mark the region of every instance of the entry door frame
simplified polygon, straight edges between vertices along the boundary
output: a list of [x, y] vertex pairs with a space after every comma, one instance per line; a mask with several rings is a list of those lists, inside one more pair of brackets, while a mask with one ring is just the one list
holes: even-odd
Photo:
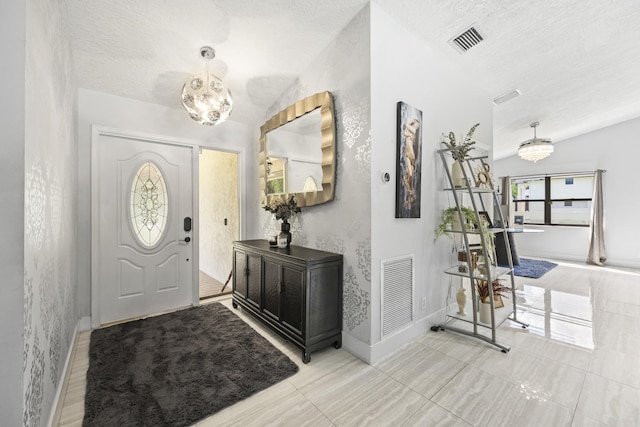
[[239, 237], [241, 241], [246, 234], [246, 225], [244, 220], [246, 216], [247, 172], [247, 153], [244, 147], [232, 146], [217, 142], [206, 145], [199, 141], [171, 137], [98, 125], [91, 125], [91, 277], [90, 289], [91, 323], [92, 329], [98, 329], [100, 325], [100, 307], [98, 283], [98, 267], [100, 260], [96, 249], [99, 242], [99, 222], [98, 211], [99, 189], [98, 164], [99, 160], [97, 146], [101, 136], [110, 136], [122, 138], [140, 140], [148, 142], [192, 147], [192, 205], [193, 213], [192, 230], [194, 238], [192, 272], [192, 306], [198, 306], [200, 302], [199, 297], [199, 213], [199, 160], [200, 151], [204, 148], [238, 154], [238, 168], [237, 172], [239, 209]]
[[[191, 161], [192, 171], [191, 181], [192, 185], [192, 212], [197, 212], [199, 207], [198, 192], [198, 182], [197, 178], [199, 173], [198, 154], [198, 146], [181, 140], [154, 135], [99, 126], [92, 126], [91, 149], [91, 262], [91, 321], [93, 330], [100, 328], [100, 312], [99, 265], [100, 261], [99, 244], [99, 182], [100, 184], [98, 145], [102, 136], [109, 136], [151, 143], [188, 147], [192, 149]], [[198, 296], [198, 290], [197, 273], [199, 269], [198, 259], [199, 253], [198, 246], [193, 244], [193, 261], [190, 265], [192, 270], [192, 282], [191, 286], [192, 300], [192, 306], [197, 306], [199, 301]], [[196, 242], [199, 237], [197, 216], [193, 215], [196, 219], [192, 223], [192, 234]]]

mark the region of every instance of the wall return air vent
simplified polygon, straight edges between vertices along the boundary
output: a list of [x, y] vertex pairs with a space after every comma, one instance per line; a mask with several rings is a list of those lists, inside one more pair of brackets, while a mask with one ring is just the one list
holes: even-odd
[[413, 310], [414, 280], [415, 275], [414, 268], [414, 255], [409, 255], [404, 257], [385, 260], [382, 261], [382, 269], [381, 273], [382, 287], [381, 304], [382, 302], [381, 319], [382, 330], [381, 339], [399, 331], [413, 322], [414, 316]]
[[449, 43], [457, 49], [460, 53], [464, 53], [479, 43], [484, 40], [478, 31], [472, 26], [463, 32], [449, 40]]

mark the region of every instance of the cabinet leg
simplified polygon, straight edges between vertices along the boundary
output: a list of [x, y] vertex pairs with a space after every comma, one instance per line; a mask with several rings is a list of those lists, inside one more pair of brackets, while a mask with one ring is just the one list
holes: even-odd
[[306, 364], [310, 362], [310, 354], [305, 350], [303, 350], [302, 355], [302, 360], [304, 364]]
[[342, 343], [341, 338], [339, 339], [334, 342], [334, 346], [336, 349], [340, 349], [342, 347]]
[[238, 308], [238, 304], [234, 301], [232, 301], [232, 305], [234, 309], [237, 309]]

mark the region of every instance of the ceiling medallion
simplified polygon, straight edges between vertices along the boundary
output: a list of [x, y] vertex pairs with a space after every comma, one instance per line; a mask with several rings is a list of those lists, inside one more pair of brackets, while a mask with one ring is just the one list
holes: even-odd
[[518, 154], [522, 159], [535, 162], [534, 163], [547, 157], [555, 150], [551, 140], [547, 138], [536, 138], [536, 128], [539, 124], [539, 122], [534, 122], [529, 125], [534, 129], [534, 138], [521, 143], [518, 150]]
[[205, 73], [193, 76], [184, 84], [181, 98], [183, 107], [186, 109], [192, 119], [204, 125], [216, 125], [225, 121], [230, 115], [233, 105], [233, 101], [231, 91], [225, 87], [221, 79], [209, 72], [208, 61], [215, 58], [215, 52], [213, 48], [205, 46], [200, 49], [200, 55], [205, 61]]

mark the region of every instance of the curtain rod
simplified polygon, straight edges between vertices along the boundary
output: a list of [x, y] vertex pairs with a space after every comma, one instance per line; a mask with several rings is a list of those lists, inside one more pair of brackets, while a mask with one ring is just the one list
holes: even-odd
[[[575, 176], [595, 174], [597, 171], [601, 171], [606, 174], [607, 170], [605, 169], [598, 169], [594, 171], [570, 172], [555, 173], [537, 174], [521, 175], [513, 176], [509, 176], [509, 178], [514, 179], [530, 178], [537, 177], [552, 177]], [[501, 176], [500, 179], [505, 178], [505, 176]]]

